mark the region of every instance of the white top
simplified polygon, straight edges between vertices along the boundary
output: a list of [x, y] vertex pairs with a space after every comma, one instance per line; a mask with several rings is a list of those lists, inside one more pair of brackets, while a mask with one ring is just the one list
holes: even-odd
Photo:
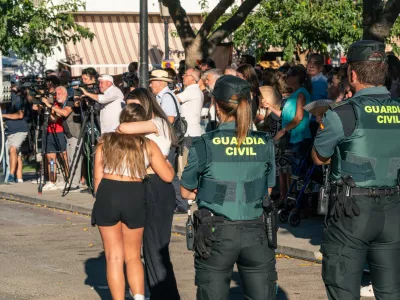
[[153, 141], [157, 144], [161, 151], [164, 156], [168, 156], [170, 149], [171, 145], [171, 141], [169, 133], [169, 129], [167, 123], [162, 119], [158, 117], [156, 117], [151, 120], [157, 128], [158, 134], [153, 133], [151, 134], [146, 135], [146, 137]]
[[184, 91], [176, 96], [181, 100], [181, 111], [182, 117], [184, 117], [187, 122], [188, 126], [187, 132], [185, 136], [195, 137], [200, 136], [203, 134], [200, 124], [201, 114], [202, 109], [204, 101], [204, 95], [200, 88], [198, 84], [193, 84], [186, 87]]
[[180, 105], [176, 98], [175, 97], [173, 92], [167, 86], [158, 94], [157, 94], [156, 98], [161, 107], [167, 116], [168, 117], [176, 117], [177, 115], [176, 107], [174, 103], [174, 101], [176, 102], [178, 109], [180, 109]]
[[[124, 171], [120, 172], [113, 172], [109, 169], [106, 166], [103, 171], [103, 172], [107, 174], [115, 174], [121, 176], [126, 176], [136, 178], [142, 178], [137, 174], [134, 175], [136, 176], [131, 176], [130, 172], [125, 163], [125, 157], [123, 158], [124, 162], [121, 169]], [[147, 169], [149, 165], [149, 161], [147, 156], [145, 152], [144, 154], [145, 164], [145, 168]]]
[[100, 125], [102, 134], [109, 132], [114, 132], [119, 125], [120, 124], [119, 120], [120, 114], [122, 110], [125, 105], [124, 98], [123, 94], [119, 88], [115, 86], [111, 86], [105, 91], [103, 95], [98, 95], [99, 103], [104, 105], [100, 112]]

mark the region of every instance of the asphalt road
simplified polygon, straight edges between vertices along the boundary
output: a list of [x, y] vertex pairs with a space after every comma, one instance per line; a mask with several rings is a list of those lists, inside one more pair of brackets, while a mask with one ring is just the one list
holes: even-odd
[[[91, 228], [89, 217], [58, 210], [0, 200], [0, 300], [24, 300], [37, 299], [41, 300], [82, 299], [88, 300], [95, 299], [111, 299], [107, 286], [105, 274], [105, 263], [101, 240], [97, 228]], [[277, 263], [279, 282], [278, 300], [288, 299], [292, 300], [327, 299], [321, 277], [321, 265], [289, 258], [278, 258]], [[171, 254], [180, 292], [183, 300], [195, 300], [195, 294], [193, 260], [193, 254], [185, 250], [185, 238], [174, 234], [171, 241]], [[235, 271], [231, 286], [231, 295], [230, 300], [243, 299], [243, 295], [240, 288], [240, 278]]]

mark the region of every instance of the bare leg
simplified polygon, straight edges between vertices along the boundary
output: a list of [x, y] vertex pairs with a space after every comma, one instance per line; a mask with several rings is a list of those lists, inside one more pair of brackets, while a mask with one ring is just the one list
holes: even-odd
[[16, 175], [17, 179], [22, 179], [22, 175], [23, 163], [22, 156], [18, 155], [18, 160], [17, 158], [18, 163], [17, 164], [17, 168]]
[[56, 182], [57, 176], [57, 166], [56, 153], [48, 153], [47, 155], [46, 153], [48, 167], [49, 181], [51, 180], [50, 163], [52, 158], [54, 162], [54, 176], [53, 180], [55, 181], [52, 181], [53, 183]]
[[10, 169], [10, 173], [11, 175], [15, 175], [16, 171], [17, 165], [18, 156], [16, 147], [12, 146], [10, 146], [9, 151], [9, 157]]
[[99, 226], [99, 230], [102, 238], [105, 252], [106, 259], [107, 273], [107, 279], [108, 283], [112, 296], [113, 300], [125, 300], [125, 286], [124, 269], [123, 271], [124, 263], [124, 254], [122, 232], [122, 223], [120, 222], [113, 226]]
[[125, 224], [122, 224], [122, 228], [124, 251], [124, 255], [129, 286], [133, 294], [134, 295], [139, 294], [144, 295], [145, 291], [144, 284], [144, 270], [143, 265], [141, 259], [141, 250], [142, 240], [144, 228], [133, 229], [129, 229]]

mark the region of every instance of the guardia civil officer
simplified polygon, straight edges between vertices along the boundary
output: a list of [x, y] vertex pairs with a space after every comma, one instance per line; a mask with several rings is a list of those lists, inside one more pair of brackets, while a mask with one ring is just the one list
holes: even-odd
[[251, 98], [250, 91], [251, 87], [249, 83], [237, 77], [229, 75], [217, 79], [212, 96], [220, 122], [218, 129], [207, 133], [198, 138], [193, 139], [193, 144], [189, 152], [188, 163], [181, 177], [181, 192], [184, 199], [196, 199], [199, 209], [194, 214], [196, 232], [195, 245], [195, 267], [196, 271], [195, 282], [197, 286], [197, 299], [202, 300], [228, 299], [231, 276], [235, 262], [240, 274], [246, 299], [260, 300], [275, 299], [275, 295], [277, 275], [275, 267], [276, 262], [274, 250], [270, 248], [263, 222], [263, 199], [271, 190], [275, 183], [275, 166], [273, 145], [272, 141], [265, 133], [251, 131], [252, 116], [249, 102]]
[[348, 52], [348, 78], [354, 95], [351, 99], [332, 105], [323, 119], [316, 137], [312, 154], [314, 162], [321, 165], [331, 163], [330, 209], [321, 249], [323, 256], [322, 275], [329, 299], [341, 300], [360, 299], [360, 286], [365, 260], [369, 264], [371, 279], [376, 299], [400, 299], [400, 200], [399, 189], [400, 143], [398, 136], [400, 129], [400, 100], [391, 98], [390, 93], [384, 86], [387, 67], [384, 43], [363, 40], [352, 44]]

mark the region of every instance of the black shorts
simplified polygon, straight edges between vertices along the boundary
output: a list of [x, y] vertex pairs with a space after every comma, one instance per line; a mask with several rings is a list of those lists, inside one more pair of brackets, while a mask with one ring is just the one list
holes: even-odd
[[65, 152], [67, 147], [66, 139], [64, 133], [63, 132], [59, 133], [49, 133], [47, 134], [47, 138], [46, 153], [48, 153]]
[[141, 182], [128, 182], [106, 179], [103, 178], [100, 183], [96, 195], [96, 200], [93, 207], [92, 216], [92, 225], [105, 226], [114, 226], [120, 221], [126, 225], [129, 229], [139, 228], [143, 228], [145, 224], [146, 205], [144, 184]]

